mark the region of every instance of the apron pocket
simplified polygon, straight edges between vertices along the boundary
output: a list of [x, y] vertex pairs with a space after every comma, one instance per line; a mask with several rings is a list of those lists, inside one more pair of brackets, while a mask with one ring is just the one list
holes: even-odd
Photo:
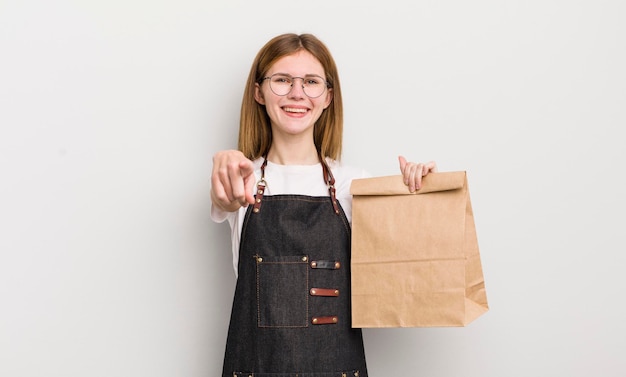
[[298, 256], [257, 256], [256, 268], [257, 272], [257, 287], [258, 327], [308, 327], [308, 255]]

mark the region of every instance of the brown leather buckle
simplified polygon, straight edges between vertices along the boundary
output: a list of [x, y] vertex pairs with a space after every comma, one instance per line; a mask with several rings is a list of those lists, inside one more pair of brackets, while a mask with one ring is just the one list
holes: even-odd
[[263, 179], [257, 183], [257, 193], [255, 196], [255, 202], [253, 207], [253, 211], [254, 213], [258, 213], [260, 211], [261, 203], [264, 193], [266, 185], [266, 183], [264, 179]]

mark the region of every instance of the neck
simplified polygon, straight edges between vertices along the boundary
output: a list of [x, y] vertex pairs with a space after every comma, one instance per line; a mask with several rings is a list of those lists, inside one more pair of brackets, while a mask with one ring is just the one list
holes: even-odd
[[313, 165], [319, 163], [319, 158], [314, 143], [310, 142], [303, 145], [299, 143], [292, 144], [288, 143], [282, 143], [274, 141], [268, 153], [267, 158], [270, 161], [277, 164], [286, 165]]

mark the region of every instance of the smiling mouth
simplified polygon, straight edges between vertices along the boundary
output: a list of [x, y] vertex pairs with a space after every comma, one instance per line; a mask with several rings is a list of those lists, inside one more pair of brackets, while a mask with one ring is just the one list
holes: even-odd
[[306, 113], [308, 110], [304, 108], [292, 108], [286, 107], [285, 106], [284, 111], [294, 113]]

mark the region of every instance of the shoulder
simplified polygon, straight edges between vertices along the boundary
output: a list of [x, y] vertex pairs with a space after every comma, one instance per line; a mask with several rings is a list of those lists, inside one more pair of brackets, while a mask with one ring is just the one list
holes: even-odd
[[252, 160], [255, 172], [256, 173], [258, 172], [260, 175], [260, 170], [262, 165], [264, 161], [264, 158], [261, 157], [254, 160]]
[[365, 169], [351, 165], [347, 165], [339, 161], [327, 158], [326, 161], [335, 179], [338, 184], [350, 184], [353, 179], [366, 178], [372, 176]]
[[366, 178], [371, 177], [371, 174], [363, 168], [345, 164], [336, 160], [326, 159], [328, 165], [335, 179], [335, 187], [339, 198], [345, 198], [350, 197], [350, 185], [354, 179]]

